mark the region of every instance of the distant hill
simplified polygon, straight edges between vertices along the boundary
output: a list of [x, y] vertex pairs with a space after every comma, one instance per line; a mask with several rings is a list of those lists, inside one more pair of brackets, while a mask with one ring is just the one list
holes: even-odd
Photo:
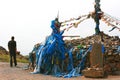
[[4, 47], [0, 46], [0, 55], [3, 54], [4, 54], [8, 55], [9, 53], [8, 52]]
[[[9, 53], [4, 47], [0, 46], [0, 61], [3, 62], [9, 62]], [[28, 62], [28, 57], [21, 55], [19, 51], [17, 53], [17, 61], [20, 62]]]

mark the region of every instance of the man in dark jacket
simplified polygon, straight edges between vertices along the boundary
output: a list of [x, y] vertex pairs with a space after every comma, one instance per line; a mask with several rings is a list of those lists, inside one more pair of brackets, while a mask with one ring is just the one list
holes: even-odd
[[14, 66], [13, 65], [12, 59], [13, 60], [14, 58], [14, 65], [16, 66], [17, 65], [16, 56], [16, 52], [17, 48], [16, 45], [17, 47], [16, 42], [14, 39], [14, 36], [12, 36], [10, 41], [8, 43], [8, 47], [10, 55], [10, 67]]

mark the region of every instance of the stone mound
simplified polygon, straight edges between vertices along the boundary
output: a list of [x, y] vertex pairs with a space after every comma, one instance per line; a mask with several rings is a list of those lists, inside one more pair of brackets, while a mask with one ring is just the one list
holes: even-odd
[[[65, 43], [68, 44], [70, 43], [74, 46], [83, 45], [84, 47], [84, 48], [88, 49], [88, 48], [93, 41], [101, 39], [103, 42], [104, 40], [105, 51], [106, 49], [104, 56], [104, 60], [105, 58], [104, 63], [104, 69], [108, 74], [112, 74], [116, 71], [120, 71], [120, 53], [118, 54], [116, 54], [118, 44], [119, 46], [120, 44], [120, 38], [117, 36], [110, 36], [106, 34], [102, 33], [102, 36], [101, 34], [99, 39], [98, 39], [95, 37], [99, 35], [93, 35], [85, 38], [77, 39], [69, 40], [65, 40]], [[80, 61], [81, 60], [77, 60], [76, 57], [77, 54], [76, 53], [80, 50], [76, 49], [73, 51], [73, 58], [74, 66], [78, 66], [77, 65]], [[87, 66], [87, 61], [86, 63], [86, 68]], [[67, 60], [66, 62], [68, 62]]]

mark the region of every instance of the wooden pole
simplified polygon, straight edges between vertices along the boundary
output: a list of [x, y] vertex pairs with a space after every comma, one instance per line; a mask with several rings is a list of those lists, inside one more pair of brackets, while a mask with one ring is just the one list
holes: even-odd
[[95, 12], [95, 16], [94, 21], [95, 19], [96, 25], [95, 30], [96, 34], [99, 34], [100, 32], [99, 26], [100, 22], [99, 23], [100, 17], [100, 11], [101, 13], [100, 4], [100, 0], [95, 0], [95, 6], [94, 4]]

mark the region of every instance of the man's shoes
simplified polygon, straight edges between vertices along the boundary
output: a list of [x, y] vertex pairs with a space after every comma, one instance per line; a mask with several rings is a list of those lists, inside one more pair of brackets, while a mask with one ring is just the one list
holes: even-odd
[[18, 64], [15, 64], [15, 68], [17, 65]]

